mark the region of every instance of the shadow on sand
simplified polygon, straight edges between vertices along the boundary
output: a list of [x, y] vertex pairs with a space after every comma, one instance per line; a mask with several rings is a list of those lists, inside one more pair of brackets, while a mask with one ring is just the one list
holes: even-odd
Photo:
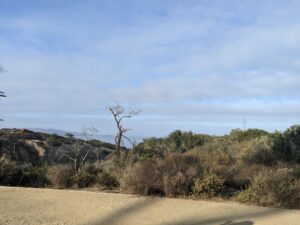
[[[193, 217], [185, 218], [181, 220], [174, 220], [170, 215], [170, 222], [156, 223], [159, 225], [252, 225], [256, 224], [251, 219], [256, 219], [260, 217], [265, 217], [280, 213], [284, 213], [284, 210], [277, 209], [261, 208], [260, 212], [239, 213], [239, 212], [226, 216], [221, 216], [216, 215], [212, 217], [203, 219], [201, 215]], [[138, 215], [138, 213], [146, 210], [158, 201], [160, 198], [142, 198], [133, 204], [122, 208], [115, 211], [102, 218], [90, 222], [87, 224], [98, 225], [105, 225], [126, 224], [126, 220], [128, 216], [133, 216]], [[176, 212], [171, 212], [169, 211], [165, 214], [176, 215]], [[139, 221], [141, 225], [143, 224], [143, 221]], [[151, 217], [150, 211], [148, 216]]]
[[134, 204], [118, 209], [112, 213], [109, 214], [103, 218], [99, 219], [99, 221], [96, 220], [96, 221], [89, 222], [88, 224], [95, 225], [105, 225], [122, 224], [122, 220], [126, 217], [130, 215], [133, 215], [141, 211], [147, 210], [146, 209], [146, 208], [156, 203], [157, 201], [157, 199], [153, 198], [141, 198], [141, 199], [134, 203]]
[[225, 223], [219, 224], [221, 225], [252, 225], [255, 224], [251, 221], [246, 221], [233, 223], [232, 221], [228, 221]]

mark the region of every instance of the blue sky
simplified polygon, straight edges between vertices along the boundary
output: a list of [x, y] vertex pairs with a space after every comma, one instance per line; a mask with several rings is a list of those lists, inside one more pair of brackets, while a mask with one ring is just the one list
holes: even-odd
[[96, 126], [102, 134], [114, 134], [114, 123], [106, 108], [116, 101], [130, 108], [138, 108], [143, 110], [142, 114], [125, 124], [133, 129], [132, 135], [149, 136], [162, 136], [176, 129], [191, 130], [199, 133], [224, 134], [234, 128], [242, 128], [244, 118], [247, 122], [247, 127], [256, 127], [269, 130], [282, 129], [300, 122], [300, 0], [257, 1], [209, 0], [186, 1], [172, 0], [136, 0], [83, 1], [69, 0], [0, 0], [0, 62], [7, 71], [1, 74], [0, 89], [6, 92], [9, 97], [0, 101], [0, 116], [6, 120], [1, 123], [1, 127], [54, 128], [75, 131], [79, 131], [85, 126]]

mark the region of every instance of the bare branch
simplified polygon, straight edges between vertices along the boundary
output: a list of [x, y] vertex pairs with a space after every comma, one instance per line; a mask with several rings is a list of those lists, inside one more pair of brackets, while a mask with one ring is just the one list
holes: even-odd
[[88, 155], [90, 151], [91, 150], [87, 150], [84, 156], [83, 158], [82, 156], [82, 160], [83, 164], [84, 164]]
[[124, 137], [132, 146], [132, 147], [136, 146], [136, 143], [127, 137], [128, 136], [123, 135], [123, 139]]
[[73, 161], [77, 160], [76, 159], [71, 157], [67, 154], [61, 150], [58, 151], [65, 157]]

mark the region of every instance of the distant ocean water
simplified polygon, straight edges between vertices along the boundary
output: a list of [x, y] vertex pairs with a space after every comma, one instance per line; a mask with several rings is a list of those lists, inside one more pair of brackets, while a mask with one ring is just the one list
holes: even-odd
[[[50, 134], [56, 134], [61, 136], [65, 136], [65, 134], [69, 133], [74, 135], [74, 137], [79, 138], [84, 138], [84, 136], [82, 133], [78, 132], [66, 131], [55, 129], [50, 129], [34, 128], [30, 128], [28, 129], [36, 132], [40, 132]], [[113, 135], [91, 135], [90, 134], [89, 139], [101, 140], [100, 141], [109, 143], [114, 144], [115, 144], [115, 136]], [[142, 142], [142, 140], [148, 137], [142, 137], [128, 136], [133, 142], [137, 143], [137, 144]], [[124, 146], [131, 149], [132, 145], [128, 140], [124, 140], [123, 146]]]

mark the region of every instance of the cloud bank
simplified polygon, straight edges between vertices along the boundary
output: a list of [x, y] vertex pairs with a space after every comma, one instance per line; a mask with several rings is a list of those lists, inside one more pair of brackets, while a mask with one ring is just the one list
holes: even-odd
[[13, 127], [27, 127], [56, 128], [79, 131], [83, 126], [94, 125], [104, 134], [110, 134], [114, 132], [113, 122], [106, 109], [109, 104], [118, 101], [125, 105], [143, 109], [142, 115], [128, 122], [128, 126], [132, 127], [137, 135], [158, 136], [166, 134], [174, 129], [180, 129], [217, 134], [222, 134], [233, 128], [242, 127], [245, 118], [249, 127], [257, 127], [269, 130], [282, 129], [300, 121], [300, 55], [300, 28], [299, 1], [184, 1], [99, 1], [31, 1], [1, 0], [0, 5], [0, 63], [4, 65], [8, 72], [1, 74], [1, 87], [10, 97], [1, 101], [0, 116], [6, 119], [0, 126]]

